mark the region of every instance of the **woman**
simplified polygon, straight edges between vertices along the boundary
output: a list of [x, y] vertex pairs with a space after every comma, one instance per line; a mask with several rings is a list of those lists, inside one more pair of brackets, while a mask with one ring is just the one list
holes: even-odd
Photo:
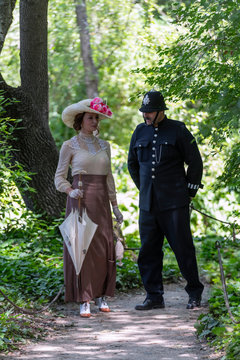
[[[80, 302], [80, 317], [91, 317], [90, 302], [93, 298], [100, 311], [109, 312], [110, 310], [104, 296], [114, 296], [116, 273], [116, 265], [110, 204], [111, 203], [114, 215], [120, 224], [123, 220], [122, 215], [118, 208], [114, 181], [111, 170], [111, 156], [109, 143], [96, 137], [94, 133], [98, 132], [98, 125], [101, 118], [111, 118], [113, 112], [104, 104], [100, 98], [93, 98], [80, 101], [67, 107], [62, 114], [62, 120], [68, 127], [72, 127], [79, 133], [69, 140], [64, 142], [60, 151], [59, 161], [55, 176], [55, 185], [58, 191], [64, 192], [68, 195], [67, 199], [66, 214], [67, 217], [73, 208], [78, 208], [80, 199], [80, 211], [84, 206], [90, 219], [98, 225], [84, 260], [80, 273], [77, 278], [75, 269], [65, 243], [64, 247], [64, 264], [65, 302]], [[73, 179], [72, 185], [68, 182], [67, 176], [70, 165]]]

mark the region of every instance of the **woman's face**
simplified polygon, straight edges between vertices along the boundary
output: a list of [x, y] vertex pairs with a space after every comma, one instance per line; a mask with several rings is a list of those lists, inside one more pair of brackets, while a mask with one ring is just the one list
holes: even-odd
[[83, 117], [83, 119], [81, 127], [81, 131], [89, 134], [94, 132], [98, 128], [99, 118], [98, 114], [94, 113], [90, 113], [86, 112]]

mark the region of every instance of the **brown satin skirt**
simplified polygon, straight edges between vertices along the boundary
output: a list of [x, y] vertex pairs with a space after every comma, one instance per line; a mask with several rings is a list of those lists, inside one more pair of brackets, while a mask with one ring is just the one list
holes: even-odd
[[[116, 277], [116, 263], [113, 236], [112, 218], [111, 213], [107, 187], [106, 176], [102, 175], [81, 175], [83, 194], [80, 207], [85, 208], [90, 219], [98, 225], [97, 229], [92, 240], [84, 260], [79, 276], [77, 278], [74, 266], [65, 244], [64, 245], [64, 269], [65, 299], [66, 302], [81, 302], [88, 301], [96, 297], [105, 296], [114, 296]], [[66, 217], [68, 216], [72, 209], [78, 207], [78, 200], [68, 197], [67, 196]], [[78, 184], [79, 180], [79, 175], [74, 175], [72, 188], [79, 188]]]

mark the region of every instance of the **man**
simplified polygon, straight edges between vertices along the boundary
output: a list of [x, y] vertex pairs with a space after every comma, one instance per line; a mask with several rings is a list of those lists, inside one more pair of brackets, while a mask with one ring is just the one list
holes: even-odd
[[[201, 296], [204, 286], [199, 280], [195, 249], [190, 228], [189, 203], [196, 194], [199, 187], [202, 187], [201, 182], [203, 166], [200, 153], [194, 138], [182, 122], [168, 119], [163, 111], [167, 110], [162, 93], [153, 90], [145, 94], [140, 110], [145, 122], [138, 125], [133, 133], [130, 145], [128, 159], [128, 169], [135, 184], [140, 191], [139, 208], [140, 206], [139, 226], [141, 242], [141, 247], [138, 260], [139, 271], [147, 294], [143, 304], [136, 305], [135, 310], [148, 310], [156, 308], [164, 308], [162, 272], [163, 262], [163, 253], [162, 249], [164, 237], [166, 237], [176, 257], [181, 272], [187, 283], [185, 289], [189, 296], [187, 309], [192, 309], [196, 306], [200, 306]], [[188, 168], [185, 170], [185, 163]]]

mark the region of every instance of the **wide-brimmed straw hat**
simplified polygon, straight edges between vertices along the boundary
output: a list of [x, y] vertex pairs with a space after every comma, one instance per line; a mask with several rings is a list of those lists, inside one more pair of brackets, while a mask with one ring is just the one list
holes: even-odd
[[63, 122], [69, 127], [73, 128], [74, 120], [76, 115], [79, 114], [86, 112], [91, 113], [95, 113], [99, 115], [99, 119], [107, 118], [111, 118], [112, 117], [112, 113], [109, 107], [105, 104], [101, 98], [97, 97], [93, 99], [86, 99], [70, 105], [63, 110], [62, 117]]

